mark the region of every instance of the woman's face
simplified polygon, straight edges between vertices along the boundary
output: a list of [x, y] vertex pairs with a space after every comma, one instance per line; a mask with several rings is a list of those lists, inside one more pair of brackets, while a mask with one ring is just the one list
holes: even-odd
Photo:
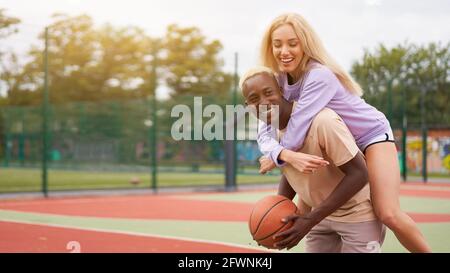
[[288, 24], [284, 24], [275, 29], [272, 33], [272, 48], [274, 57], [279, 67], [280, 71], [287, 73], [291, 73], [295, 71], [299, 65], [303, 57], [303, 51], [300, 44], [300, 40], [297, 36], [292, 26]]

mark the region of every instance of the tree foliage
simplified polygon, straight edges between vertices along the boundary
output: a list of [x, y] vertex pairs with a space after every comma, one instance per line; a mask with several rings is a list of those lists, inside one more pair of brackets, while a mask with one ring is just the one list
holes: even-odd
[[[94, 25], [92, 18], [86, 15], [72, 16], [57, 14], [53, 16], [54, 22], [48, 26], [48, 58], [50, 102], [55, 104], [77, 101], [117, 100], [143, 98], [153, 95], [158, 85], [165, 83], [172, 91], [172, 96], [191, 94], [203, 95], [228, 94], [231, 83], [231, 77], [222, 71], [222, 62], [218, 55], [223, 47], [217, 39], [209, 42], [199, 29], [194, 27], [184, 28], [174, 25], [168, 26], [166, 35], [162, 38], [148, 36], [143, 29], [136, 27], [118, 27], [108, 24], [98, 27]], [[2, 79], [7, 86], [7, 99], [9, 105], [27, 105], [40, 104], [43, 90], [45, 31], [39, 35], [40, 46], [32, 46], [28, 53], [30, 59], [25, 65], [18, 67], [16, 57], [3, 58]]]
[[[16, 82], [13, 76], [20, 70], [17, 55], [11, 52], [4, 52], [0, 50], [0, 88], [2, 87], [1, 84], [3, 84], [6, 94], [10, 90], [15, 86]], [[0, 41], [17, 32], [18, 31], [17, 26], [20, 22], [20, 18], [13, 17], [6, 15], [5, 9], [0, 8]], [[0, 105], [6, 104], [6, 100], [0, 97]]]
[[11, 35], [12, 34], [17, 32], [17, 24], [21, 23], [19, 18], [9, 16], [5, 14], [6, 10], [2, 8], [0, 8], [0, 39], [4, 38]]
[[166, 35], [164, 39], [164, 54], [163, 63], [167, 71], [165, 78], [168, 86], [174, 91], [173, 95], [183, 95], [188, 94], [209, 95], [213, 92], [213, 96], [226, 97], [229, 91], [231, 84], [231, 76], [219, 70], [223, 63], [217, 56], [222, 48], [221, 43], [217, 40], [208, 42], [206, 38], [197, 27], [182, 28], [176, 25], [168, 26]]
[[[405, 43], [389, 49], [382, 44], [372, 51], [366, 50], [362, 59], [353, 64], [351, 72], [355, 78], [361, 85], [364, 90], [364, 99], [368, 102], [387, 114], [391, 114], [391, 121], [394, 127], [400, 127], [402, 120], [402, 107], [405, 106], [409, 124], [414, 127], [418, 127], [421, 121], [421, 100], [423, 96], [427, 123], [432, 127], [450, 127], [450, 113], [448, 109], [450, 94], [450, 44], [431, 43], [427, 45], [417, 45]], [[389, 110], [389, 90], [391, 90], [391, 106]]]

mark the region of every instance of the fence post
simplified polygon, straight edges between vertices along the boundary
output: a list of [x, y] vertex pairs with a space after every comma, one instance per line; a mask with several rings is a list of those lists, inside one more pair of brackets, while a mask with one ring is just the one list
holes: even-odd
[[[238, 154], [237, 147], [237, 128], [238, 130], [237, 121], [237, 113], [235, 113], [234, 116], [234, 129], [233, 150], [233, 166], [234, 164], [233, 173], [233, 179], [234, 183], [233, 187], [236, 188], [237, 186], [237, 171], [238, 167], [237, 154]], [[237, 102], [238, 80], [238, 54], [236, 51], [234, 57], [234, 71], [234, 78], [233, 99], [233, 106], [237, 106]]]
[[427, 114], [425, 101], [426, 95], [426, 93], [428, 86], [424, 86], [426, 87], [422, 87], [420, 99], [421, 117], [421, 122], [422, 144], [422, 179], [425, 184], [427, 181], [427, 121], [426, 114]]
[[9, 106], [7, 110], [6, 108], [4, 112], [5, 113], [4, 118], [5, 116], [4, 123], [5, 136], [4, 147], [4, 151], [5, 155], [4, 160], [4, 167], [8, 167], [9, 166], [10, 154], [10, 140], [8, 128], [9, 116], [8, 114]]
[[[224, 145], [225, 143], [225, 191], [232, 191], [236, 190], [237, 185], [236, 181], [237, 171], [237, 149], [236, 145], [237, 137], [237, 128], [236, 124], [237, 120], [237, 115], [235, 112], [233, 115], [233, 120], [231, 121], [226, 120], [224, 126], [224, 132], [227, 132], [229, 130], [233, 130], [233, 139], [229, 140], [225, 138]], [[232, 104], [235, 106], [237, 103], [237, 93], [238, 77], [237, 73], [238, 63], [238, 53], [234, 53], [235, 69], [232, 94]]]
[[387, 117], [389, 122], [392, 123], [392, 103], [393, 89], [392, 91], [393, 83], [393, 79], [391, 79], [388, 81], [387, 88], [387, 105], [388, 110]]
[[48, 99], [49, 101], [48, 94], [48, 27], [45, 28], [45, 38], [44, 61], [44, 88], [43, 93], [42, 116], [43, 120], [42, 127], [43, 141], [42, 164], [42, 191], [45, 197], [49, 196], [48, 195], [48, 175], [47, 171], [48, 149]]
[[402, 175], [403, 181], [407, 181], [407, 126], [406, 103], [406, 88], [402, 86]]
[[152, 188], [155, 193], [157, 192], [157, 134], [156, 136], [157, 130], [157, 116], [156, 114], [157, 110], [156, 95], [154, 94], [151, 100], [152, 116], [151, 121], [152, 119], [152, 123], [150, 128], [151, 132], [150, 136], [151, 156], [151, 167], [152, 173], [151, 171]]
[[153, 92], [150, 107], [152, 111], [151, 114], [150, 138], [149, 147], [151, 151], [150, 155], [151, 159], [151, 186], [154, 193], [157, 193], [157, 100], [156, 96], [157, 78], [157, 67], [158, 65], [157, 52], [156, 48], [153, 54], [153, 62], [151, 74], [151, 80], [153, 83], [153, 87], [151, 91]]
[[20, 130], [21, 129], [18, 142], [19, 146], [18, 145], [19, 151], [19, 155], [18, 153], [20, 165], [22, 168], [25, 164], [25, 150], [24, 152], [25, 146], [25, 131], [24, 112], [24, 108], [22, 107], [20, 108], [21, 126]]
[[424, 127], [422, 129], [422, 178], [424, 183], [426, 183], [428, 179], [427, 174], [427, 129], [428, 128]]

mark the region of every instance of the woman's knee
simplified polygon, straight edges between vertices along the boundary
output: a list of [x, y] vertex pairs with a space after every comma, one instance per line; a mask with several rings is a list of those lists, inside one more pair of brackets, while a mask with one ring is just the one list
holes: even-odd
[[401, 220], [401, 212], [400, 208], [390, 207], [382, 207], [380, 208], [375, 208], [375, 213], [377, 217], [378, 217], [380, 221], [391, 229], [395, 229], [399, 224]]

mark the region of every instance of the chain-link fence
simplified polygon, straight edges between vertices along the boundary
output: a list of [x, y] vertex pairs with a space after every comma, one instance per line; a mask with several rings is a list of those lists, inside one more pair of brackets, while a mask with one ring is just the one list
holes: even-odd
[[[0, 192], [44, 191], [47, 186], [48, 191], [94, 189], [139, 188], [147, 188], [193, 186], [225, 186], [225, 142], [221, 140], [206, 140], [200, 131], [201, 140], [196, 140], [195, 131], [200, 118], [200, 130], [213, 119], [195, 111], [202, 111], [209, 105], [215, 105], [226, 112], [224, 100], [213, 96], [201, 96], [201, 108], [195, 107], [192, 95], [163, 101], [155, 101], [151, 98], [138, 100], [91, 102], [77, 102], [50, 106], [47, 117], [48, 123], [47, 146], [48, 178], [46, 184], [43, 175], [43, 144], [44, 140], [43, 127], [44, 113], [40, 106], [14, 107], [1, 107], [0, 112], [0, 137], [1, 141], [0, 156], [1, 163], [0, 178]], [[247, 140], [239, 140], [234, 143], [236, 151], [235, 160], [237, 184], [254, 183], [274, 183], [278, 181], [278, 169], [264, 176], [258, 174], [258, 158], [261, 156], [256, 141], [247, 136]], [[427, 171], [432, 175], [448, 177], [450, 168], [450, 130], [428, 130], [427, 135]], [[406, 167], [410, 175], [422, 175], [423, 139], [421, 132], [412, 130], [408, 132], [405, 159], [402, 155], [402, 130], [395, 130], [400, 162], [402, 167]], [[182, 118], [186, 123], [184, 129], [189, 131], [189, 140], [175, 140], [172, 135], [173, 125]], [[172, 111], [176, 105], [185, 105], [189, 112], [186, 116], [176, 115], [172, 118]]]
[[[193, 96], [170, 100], [154, 102], [150, 99], [122, 101], [88, 102], [80, 102], [57, 105], [50, 105], [48, 113], [48, 140], [47, 159], [48, 160], [48, 191], [63, 190], [169, 187], [188, 186], [224, 185], [225, 181], [224, 172], [224, 140], [175, 140], [171, 135], [172, 126], [179, 117], [171, 117], [172, 107], [182, 104], [193, 110]], [[0, 158], [1, 162], [0, 192], [41, 191], [44, 185], [42, 176], [43, 154], [43, 112], [41, 107], [4, 107], [0, 109], [1, 129], [0, 133], [1, 143]], [[260, 155], [256, 142], [252, 140], [236, 141], [237, 183], [269, 183], [277, 181], [276, 171], [273, 175], [259, 176], [257, 170], [257, 160]], [[204, 106], [214, 104], [224, 109], [225, 105], [212, 96], [201, 98]], [[203, 123], [207, 122], [209, 118], [203, 118]], [[190, 130], [194, 139], [192, 128], [184, 128]]]

